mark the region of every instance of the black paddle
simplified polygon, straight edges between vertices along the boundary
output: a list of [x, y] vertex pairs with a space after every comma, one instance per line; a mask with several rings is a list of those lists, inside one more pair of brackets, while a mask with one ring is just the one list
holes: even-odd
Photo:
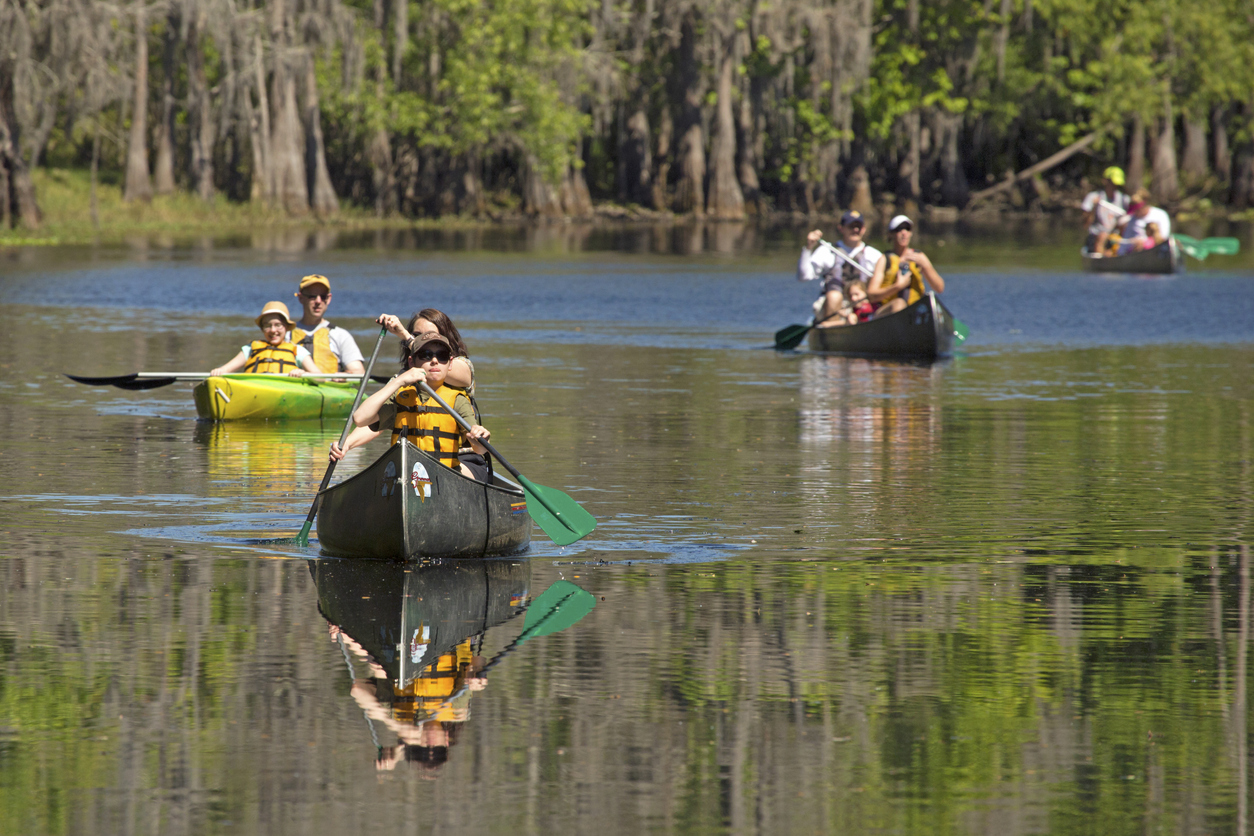
[[[560, 490], [532, 483], [515, 468], [486, 440], [474, 439], [480, 444], [508, 470], [522, 486], [527, 500], [527, 510], [531, 517], [554, 542], [563, 546], [574, 542], [588, 535], [596, 528], [597, 520], [573, 499]], [[423, 381], [418, 384], [425, 393], [432, 398], [468, 432], [472, 426], [445, 402]]]
[[[328, 486], [337, 462], [331, 460], [312, 503], [309, 512], [300, 532], [295, 538], [285, 538], [269, 542], [278, 543], [293, 543], [303, 547], [308, 546], [309, 534], [319, 506], [321, 494]], [[353, 414], [360, 404], [367, 380], [371, 378], [370, 374], [387, 332], [387, 328], [381, 328], [373, 351], [364, 373], [339, 441], [341, 449], [354, 426]]]
[[[67, 378], [82, 384], [94, 386], [112, 386], [126, 390], [144, 390], [158, 388], [170, 385], [178, 381], [195, 380], [205, 380], [212, 376], [208, 373], [150, 372], [139, 372], [124, 375], [104, 377], [91, 377], [66, 374]], [[340, 379], [356, 377], [348, 373], [334, 373], [306, 374], [302, 378], [318, 380]], [[260, 375], [248, 374], [232, 374], [227, 376], [234, 378], [261, 377], [271, 378], [281, 375], [267, 374]], [[391, 378], [384, 376], [367, 376], [371, 381], [385, 383]]]
[[779, 350], [790, 350], [799, 345], [809, 331], [817, 327], [821, 324], [840, 314], [840, 310], [821, 320], [816, 321], [808, 325], [797, 324], [788, 326], [776, 332], [775, 337], [775, 348]]

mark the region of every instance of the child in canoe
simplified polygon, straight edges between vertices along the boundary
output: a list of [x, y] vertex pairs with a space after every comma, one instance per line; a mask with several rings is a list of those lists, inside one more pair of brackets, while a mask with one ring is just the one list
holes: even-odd
[[290, 319], [286, 305], [278, 300], [266, 304], [256, 321], [265, 338], [241, 347], [241, 352], [228, 362], [210, 372], [211, 376], [219, 376], [239, 371], [246, 373], [302, 375], [306, 372], [319, 373], [318, 368], [307, 350], [288, 341], [287, 334], [295, 325]]
[[[406, 345], [406, 368], [363, 402], [353, 415], [353, 421], [357, 428], [348, 436], [343, 447], [336, 443], [331, 444], [330, 459], [338, 462], [347, 451], [366, 443], [386, 431], [390, 431], [392, 445], [406, 438], [420, 449], [433, 454], [439, 462], [469, 478], [485, 482], [489, 474], [485, 463], [459, 460], [459, 451], [467, 443], [480, 458], [487, 450], [476, 441], [490, 439], [490, 432], [476, 422], [474, 409], [466, 393], [447, 384], [448, 370], [453, 358], [451, 345], [445, 337], [434, 331], [410, 339]], [[424, 381], [472, 427], [469, 432], [464, 431], [456, 420], [415, 384]]]

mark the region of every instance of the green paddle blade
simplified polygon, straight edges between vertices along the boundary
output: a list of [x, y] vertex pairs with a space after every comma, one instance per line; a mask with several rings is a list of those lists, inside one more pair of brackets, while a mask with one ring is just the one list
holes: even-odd
[[524, 629], [516, 642], [520, 643], [530, 638], [552, 634], [575, 624], [592, 610], [596, 602], [594, 595], [566, 580], [559, 580], [536, 598], [528, 608], [524, 624]]
[[794, 324], [781, 329], [775, 333], [775, 348], [781, 350], [790, 350], [797, 347], [811, 328], [809, 325]]
[[964, 342], [969, 334], [969, 330], [966, 324], [955, 318], [953, 319], [954, 335], [957, 342], [960, 343]]
[[1204, 260], [1210, 253], [1209, 248], [1205, 247], [1202, 242], [1189, 236], [1176, 234], [1178, 235], [1173, 236], [1180, 249], [1187, 255], [1198, 260]]
[[1240, 243], [1238, 239], [1229, 237], [1216, 237], [1203, 239], [1201, 243], [1213, 254], [1230, 255], [1234, 255], [1238, 253], [1240, 248]]
[[570, 544], [590, 534], [596, 527], [597, 521], [592, 515], [565, 493], [553, 488], [535, 484], [520, 474], [516, 474], [523, 487], [527, 503], [527, 510], [531, 517], [554, 542], [562, 546]]

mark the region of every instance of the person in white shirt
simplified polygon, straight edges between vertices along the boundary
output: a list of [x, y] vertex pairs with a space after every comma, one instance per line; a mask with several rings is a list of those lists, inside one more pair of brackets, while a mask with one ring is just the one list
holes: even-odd
[[342, 372], [359, 376], [364, 373], [364, 358], [353, 337], [346, 329], [332, 325], [324, 316], [331, 301], [330, 281], [324, 275], [312, 274], [302, 278], [296, 295], [303, 309], [303, 315], [290, 334], [291, 341], [309, 351], [320, 370], [327, 373]]
[[1116, 227], [1117, 222], [1122, 214], [1126, 211], [1131, 201], [1128, 195], [1119, 190], [1125, 183], [1125, 175], [1121, 167], [1109, 166], [1103, 173], [1102, 189], [1090, 192], [1081, 203], [1081, 209], [1085, 212], [1084, 221], [1087, 231], [1085, 248], [1088, 253], [1099, 255], [1104, 252], [1107, 240]]
[[1138, 242], [1146, 238], [1148, 224], [1153, 223], [1157, 228], [1157, 238], [1165, 242], [1171, 237], [1171, 222], [1168, 214], [1161, 208], [1150, 205], [1148, 192], [1142, 188], [1133, 196], [1131, 204], [1128, 208], [1128, 213], [1119, 220], [1121, 228], [1121, 239], [1118, 254], [1123, 255], [1138, 250]]
[[[841, 239], [835, 246], [822, 240], [822, 231], [817, 229], [809, 232], [798, 263], [797, 276], [800, 281], [821, 280], [821, 296], [816, 302], [816, 327], [830, 327], [839, 323], [830, 319], [842, 309], [844, 282], [859, 278], [870, 283], [877, 276], [882, 277], [885, 264], [883, 253], [865, 243], [866, 222], [858, 211], [849, 211], [842, 216], [839, 226]], [[837, 248], [843, 253], [844, 258], [836, 252]]]

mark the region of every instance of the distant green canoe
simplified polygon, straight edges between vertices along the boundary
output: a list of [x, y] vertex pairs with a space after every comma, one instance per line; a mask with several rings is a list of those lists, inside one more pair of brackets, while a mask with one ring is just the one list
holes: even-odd
[[209, 378], [194, 387], [193, 394], [199, 418], [215, 421], [252, 420], [296, 420], [345, 419], [350, 412], [358, 386], [357, 382], [343, 383], [275, 375], [240, 374]]

